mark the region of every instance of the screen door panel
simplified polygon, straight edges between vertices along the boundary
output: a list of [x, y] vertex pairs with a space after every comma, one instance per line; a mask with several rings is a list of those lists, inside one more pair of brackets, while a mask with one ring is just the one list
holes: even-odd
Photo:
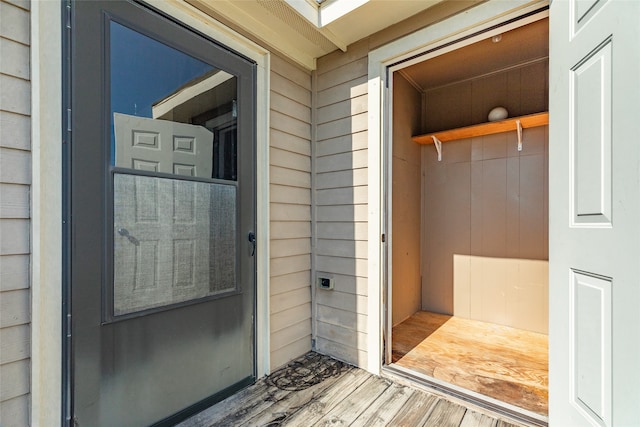
[[236, 189], [234, 185], [219, 184], [123, 174], [117, 173], [114, 177], [114, 316], [207, 297], [225, 294], [236, 290]]
[[243, 57], [134, 1], [72, 1], [70, 88], [72, 135], [69, 154], [69, 255], [71, 343], [69, 347], [71, 372], [65, 385], [72, 396], [66, 417], [76, 426], [111, 426], [174, 425], [181, 419], [220, 400], [255, 380], [255, 261], [247, 235], [255, 229], [255, 64]]

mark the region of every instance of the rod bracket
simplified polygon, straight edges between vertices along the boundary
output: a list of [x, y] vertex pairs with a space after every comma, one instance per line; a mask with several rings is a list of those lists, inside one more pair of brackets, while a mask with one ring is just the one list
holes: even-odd
[[519, 152], [522, 151], [522, 132], [523, 130], [522, 125], [520, 120], [516, 120], [517, 131], [518, 141], [518, 150]]
[[437, 158], [439, 162], [442, 161], [442, 142], [434, 135], [432, 135], [432, 137], [434, 144], [436, 148], [437, 154]]

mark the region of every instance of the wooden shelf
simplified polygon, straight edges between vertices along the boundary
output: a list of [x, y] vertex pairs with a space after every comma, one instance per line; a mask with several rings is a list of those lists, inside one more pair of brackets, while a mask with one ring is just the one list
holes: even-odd
[[516, 121], [520, 120], [523, 129], [540, 126], [547, 125], [549, 116], [548, 112], [543, 112], [534, 114], [516, 117], [494, 122], [489, 122], [471, 126], [437, 132], [413, 137], [413, 141], [419, 144], [426, 144], [433, 143], [433, 135], [442, 142], [487, 135], [510, 131], [515, 131], [517, 127]]

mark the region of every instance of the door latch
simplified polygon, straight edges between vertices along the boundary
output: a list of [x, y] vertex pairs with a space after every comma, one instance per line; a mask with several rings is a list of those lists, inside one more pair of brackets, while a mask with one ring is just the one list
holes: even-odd
[[256, 245], [256, 237], [254, 232], [252, 231], [251, 230], [248, 234], [248, 240], [251, 244], [252, 245], [251, 256], [253, 256], [255, 255]]

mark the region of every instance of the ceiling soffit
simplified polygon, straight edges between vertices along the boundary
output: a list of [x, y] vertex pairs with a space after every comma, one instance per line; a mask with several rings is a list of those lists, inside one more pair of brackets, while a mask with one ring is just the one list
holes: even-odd
[[316, 59], [338, 49], [346, 51], [348, 45], [401, 21], [434, 5], [443, 0], [326, 0], [319, 5], [312, 1], [304, 0], [183, 0], [214, 18], [219, 17], [231, 22], [249, 34], [303, 67], [312, 70], [316, 68]]

